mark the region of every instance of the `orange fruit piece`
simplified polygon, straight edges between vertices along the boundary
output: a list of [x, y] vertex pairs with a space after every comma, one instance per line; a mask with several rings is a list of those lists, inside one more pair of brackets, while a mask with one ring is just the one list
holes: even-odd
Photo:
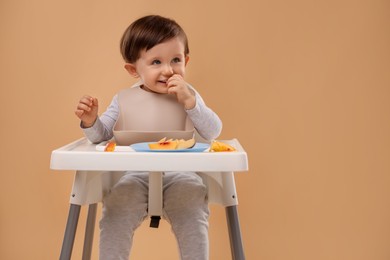
[[111, 152], [115, 151], [116, 143], [114, 142], [108, 142], [105, 147], [104, 151], [107, 152]]
[[236, 149], [232, 146], [228, 144], [218, 141], [213, 141], [211, 144], [210, 151], [213, 152], [227, 152], [236, 151]]

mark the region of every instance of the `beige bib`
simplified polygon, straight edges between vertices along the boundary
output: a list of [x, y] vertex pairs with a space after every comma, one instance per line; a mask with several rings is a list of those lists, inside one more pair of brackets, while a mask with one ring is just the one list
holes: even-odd
[[137, 86], [132, 88], [122, 90], [118, 94], [119, 114], [118, 119], [114, 127], [114, 138], [119, 145], [127, 145], [139, 142], [154, 142], [159, 140], [164, 137], [176, 139], [191, 139], [194, 133], [194, 126], [192, 122], [189, 118], [183, 106], [179, 103], [174, 95], [164, 94], [159, 94], [146, 91]]

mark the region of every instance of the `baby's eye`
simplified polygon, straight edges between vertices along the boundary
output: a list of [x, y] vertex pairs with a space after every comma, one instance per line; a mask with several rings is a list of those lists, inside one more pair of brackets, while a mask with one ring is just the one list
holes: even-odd
[[174, 63], [177, 63], [181, 62], [181, 59], [179, 58], [175, 58], [171, 61]]
[[161, 64], [161, 61], [159, 60], [153, 60], [152, 63], [152, 65], [157, 65]]

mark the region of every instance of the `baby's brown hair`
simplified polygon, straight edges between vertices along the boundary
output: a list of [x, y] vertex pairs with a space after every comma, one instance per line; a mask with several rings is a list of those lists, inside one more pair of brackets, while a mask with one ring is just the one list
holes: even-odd
[[183, 29], [174, 20], [156, 15], [150, 15], [138, 19], [131, 24], [125, 31], [120, 42], [120, 51], [124, 60], [129, 63], [134, 63], [139, 59], [141, 50], [148, 50], [152, 48], [156, 45], [162, 43], [175, 37], [180, 37], [183, 41], [185, 49], [185, 55], [189, 55], [188, 39]]

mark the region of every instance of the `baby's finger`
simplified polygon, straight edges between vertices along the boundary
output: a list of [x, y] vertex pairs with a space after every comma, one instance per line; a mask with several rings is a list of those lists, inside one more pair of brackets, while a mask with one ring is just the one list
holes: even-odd
[[96, 98], [91, 98], [92, 105], [94, 106], [98, 106], [98, 99]]
[[174, 79], [179, 80], [184, 80], [182, 76], [178, 74], [175, 74], [171, 76], [168, 80], [168, 81], [172, 80], [176, 80]]
[[77, 110], [88, 111], [92, 110], [91, 109], [91, 106], [88, 104], [82, 103], [80, 102], [77, 107]]
[[177, 85], [180, 81], [180, 79], [172, 76], [173, 77], [170, 77], [167, 81], [167, 85], [171, 85], [173, 84]]
[[169, 87], [167, 91], [168, 94], [177, 94], [177, 87], [175, 86], [171, 86], [173, 87]]
[[171, 88], [177, 86], [177, 83], [173, 81], [168, 82], [166, 83], [167, 85], [168, 91], [170, 87]]
[[167, 84], [169, 85], [170, 84], [177, 84], [183, 81], [183, 79], [179, 76], [175, 75], [171, 77], [167, 80]]
[[90, 96], [86, 95], [82, 97], [79, 102], [82, 103], [87, 104], [85, 105], [92, 106], [93, 104], [93, 98]]
[[77, 117], [81, 118], [84, 113], [84, 110], [76, 110], [75, 113]]

